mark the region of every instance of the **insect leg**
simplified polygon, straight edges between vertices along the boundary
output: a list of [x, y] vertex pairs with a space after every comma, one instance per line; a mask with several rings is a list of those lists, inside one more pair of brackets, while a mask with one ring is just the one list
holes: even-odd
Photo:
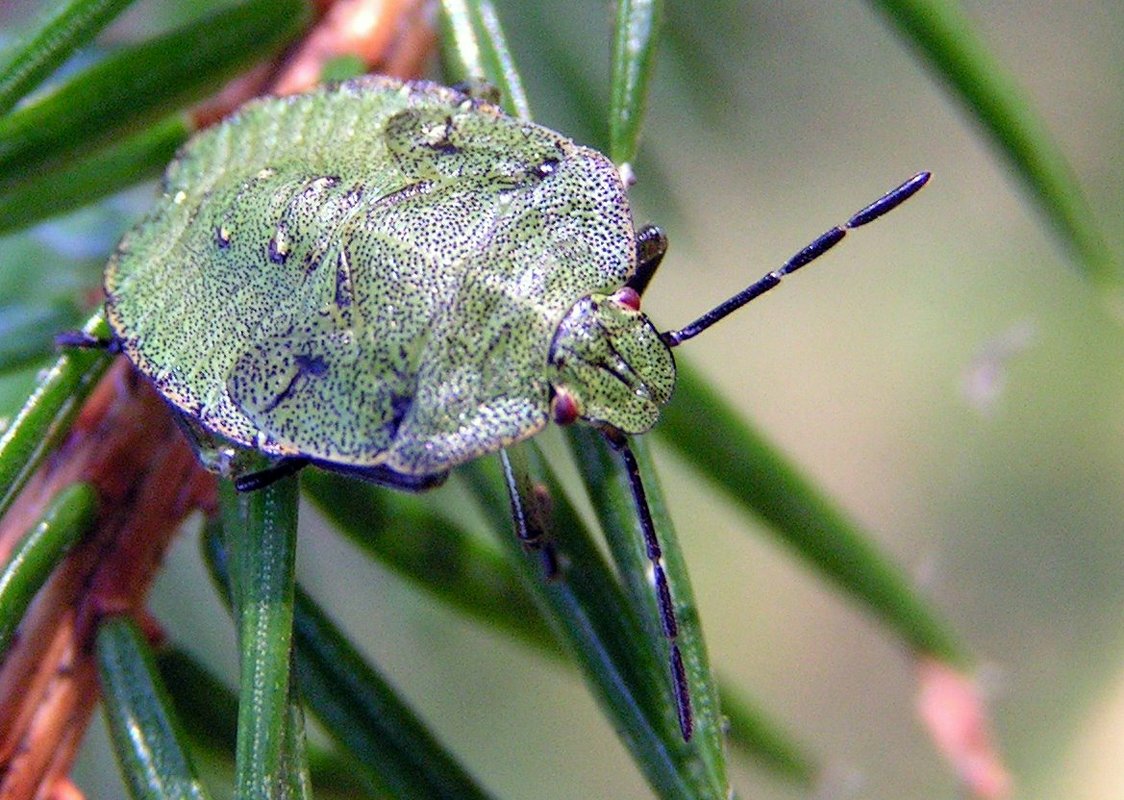
[[625, 436], [618, 431], [607, 428], [605, 435], [611, 447], [621, 454], [636, 508], [648, 557], [653, 566], [653, 575], [661, 625], [669, 647], [669, 664], [681, 733], [685, 741], [689, 741], [693, 734], [694, 724], [691, 700], [681, 653], [677, 641], [679, 631], [677, 618], [662, 560], [662, 550], [660, 546], [637, 462]]
[[668, 245], [668, 240], [664, 232], [659, 227], [652, 225], [646, 225], [637, 232], [637, 270], [625, 285], [633, 289], [639, 294], [643, 294], [659, 266], [666, 252]]
[[500, 450], [500, 454], [504, 477], [510, 499], [516, 536], [527, 552], [537, 552], [541, 557], [544, 575], [547, 580], [553, 580], [558, 577], [559, 569], [557, 551], [544, 523], [545, 512], [550, 503], [549, 495], [538, 486], [533, 486], [529, 496], [534, 504], [531, 508], [524, 501], [524, 494], [519, 485], [506, 450]]
[[258, 471], [253, 472], [237, 477], [234, 481], [236, 490], [240, 492], [247, 492], [260, 490], [283, 478], [288, 477], [298, 472], [310, 463], [308, 458], [285, 458], [274, 465]]
[[778, 285], [784, 276], [814, 261], [841, 241], [849, 230], [872, 222], [895, 208], [917, 192], [929, 181], [930, 173], [920, 172], [850, 217], [843, 225], [833, 227], [800, 250], [779, 268], [771, 272], [680, 330], [668, 331], [661, 334], [662, 341], [669, 347], [674, 347], [695, 336], [757, 297]]
[[56, 346], [64, 348], [101, 349], [113, 354], [121, 353], [121, 342], [115, 337], [102, 338], [81, 330], [70, 330], [58, 333], [55, 337]]

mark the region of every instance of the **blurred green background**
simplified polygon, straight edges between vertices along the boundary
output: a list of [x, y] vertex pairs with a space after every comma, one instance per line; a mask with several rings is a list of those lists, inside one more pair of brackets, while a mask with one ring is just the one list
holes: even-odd
[[[659, 326], [680, 326], [779, 263], [810, 239], [920, 168], [934, 171], [934, 181], [922, 194], [765, 298], [683, 348], [717, 386], [880, 540], [979, 658], [999, 737], [1022, 796], [1106, 800], [1124, 795], [1124, 429], [1124, 331], [1121, 320], [1079, 272], [975, 126], [866, 3], [670, 3], [634, 195], [637, 221], [656, 220], [670, 233], [671, 250], [645, 300]], [[910, 661], [884, 632], [657, 445], [663, 481], [689, 562], [714, 664], [785, 723], [828, 766], [824, 797], [915, 798], [957, 797], [956, 783], [915, 719]], [[302, 582], [353, 633], [457, 755], [500, 797], [641, 798], [651, 794], [574, 673], [456, 616], [356, 555], [308, 513], [298, 569]], [[1124, 8], [1118, 2], [966, 2], [966, 7], [995, 55], [1014, 74], [1069, 158], [1113, 250], [1124, 254], [1124, 72]], [[496, 2], [539, 121], [603, 147], [610, 29], [608, 4]], [[30, 275], [72, 263], [67, 291], [77, 303], [118, 236], [152, 196], [144, 187], [90, 212], [0, 241], [0, 259]], [[172, 552], [152, 604], [169, 632], [234, 682], [234, 638], [199, 564], [195, 537], [184, 536]], [[146, 0], [101, 37], [107, 45], [193, 15], [197, 5]], [[122, 793], [99, 722], [90, 737], [77, 780], [92, 798]], [[745, 798], [791, 798], [801, 792], [735, 758], [734, 783]], [[4, 6], [0, 26], [15, 24], [28, 8]], [[6, 299], [21, 291], [9, 276], [0, 285]], [[440, 490], [459, 503], [456, 485]]]

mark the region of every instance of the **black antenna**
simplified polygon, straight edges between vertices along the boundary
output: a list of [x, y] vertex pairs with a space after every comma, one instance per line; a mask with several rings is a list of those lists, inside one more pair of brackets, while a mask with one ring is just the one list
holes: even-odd
[[622, 455], [639, 520], [648, 558], [653, 568], [653, 576], [661, 626], [669, 648], [669, 665], [671, 681], [675, 697], [680, 732], [685, 741], [691, 741], [694, 729], [692, 705], [684, 666], [677, 640], [679, 632], [678, 623], [662, 559], [662, 550], [659, 543], [637, 462], [624, 434], [612, 428], [604, 428], [604, 433], [611, 447]]
[[783, 277], [815, 260], [840, 242], [845, 236], [847, 231], [872, 222], [895, 208], [919, 191], [930, 179], [930, 172], [921, 172], [853, 215], [844, 225], [833, 227], [799, 251], [780, 268], [771, 272], [680, 330], [663, 332], [660, 339], [669, 347], [674, 347], [695, 336], [759, 296], [778, 285]]

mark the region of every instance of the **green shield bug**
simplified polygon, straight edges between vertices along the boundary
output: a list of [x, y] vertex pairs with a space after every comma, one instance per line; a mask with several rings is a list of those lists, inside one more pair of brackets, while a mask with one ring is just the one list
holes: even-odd
[[209, 461], [247, 491], [309, 464], [411, 491], [439, 484], [452, 467], [536, 434], [549, 423], [587, 422], [603, 431], [624, 460], [649, 554], [683, 737], [690, 740], [694, 721], [676, 637], [677, 623], [658, 542], [627, 436], [649, 431], [675, 387], [672, 350], [839, 243], [846, 231], [874, 220], [917, 192], [930, 177], [922, 172], [800, 250], [791, 260], [683, 329], [659, 332], [640, 310], [640, 297], [665, 252], [667, 239], [654, 227], [635, 229], [621, 175], [608, 158], [543, 127], [513, 119], [486, 100], [434, 84], [367, 76], [293, 97], [259, 99], [191, 139], [167, 169], [158, 205], [122, 241], [105, 271], [106, 308], [114, 339], [105, 344], [124, 353], [180, 414], [197, 443], [224, 442], [274, 458], [274, 467], [247, 475], [223, 458]]

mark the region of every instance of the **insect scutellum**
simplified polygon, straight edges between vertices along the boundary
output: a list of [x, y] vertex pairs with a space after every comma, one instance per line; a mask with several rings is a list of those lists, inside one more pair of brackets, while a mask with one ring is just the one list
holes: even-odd
[[[693, 737], [694, 725], [691, 699], [683, 660], [678, 642], [679, 625], [664, 565], [662, 552], [635, 456], [628, 444], [628, 435], [610, 424], [599, 424], [611, 447], [621, 454], [633, 499], [648, 558], [652, 565], [652, 578], [663, 634], [668, 644], [668, 660], [681, 734], [687, 742]], [[668, 349], [680, 345], [779, 284], [784, 276], [814, 261], [841, 241], [848, 231], [872, 222], [898, 206], [922, 188], [929, 181], [930, 173], [920, 172], [851, 216], [845, 223], [833, 227], [802, 248], [782, 265], [684, 327], [659, 333], [659, 340]], [[627, 283], [611, 297], [611, 301], [639, 313], [641, 294], [646, 288], [662, 259], [667, 247], [667, 237], [655, 226], [645, 226], [637, 232], [637, 270]], [[552, 407], [556, 423], [568, 424], [585, 415], [569, 391], [564, 387], [556, 392]]]

